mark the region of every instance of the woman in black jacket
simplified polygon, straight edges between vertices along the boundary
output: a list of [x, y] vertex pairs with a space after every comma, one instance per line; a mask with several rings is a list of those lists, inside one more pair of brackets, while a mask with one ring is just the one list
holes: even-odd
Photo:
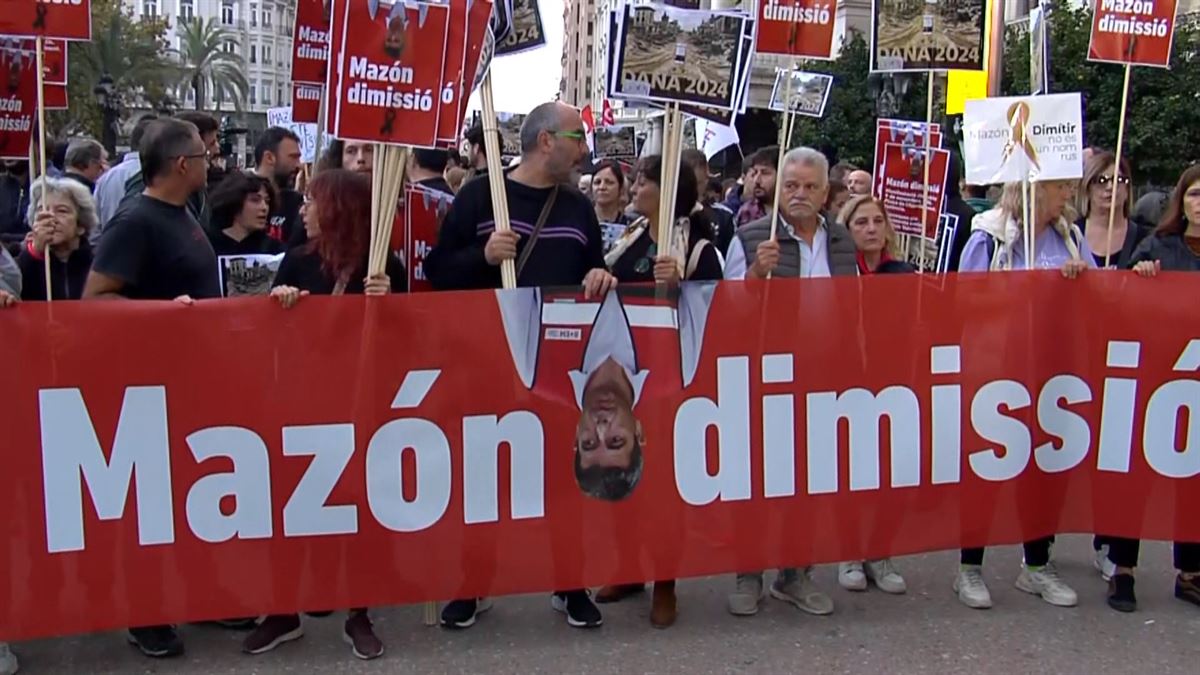
[[[1116, 158], [1112, 152], [1101, 152], [1092, 155], [1085, 167], [1078, 191], [1078, 209], [1080, 217], [1075, 223], [1086, 237], [1097, 267], [1103, 268], [1107, 263], [1110, 268], [1125, 269], [1130, 266], [1134, 251], [1150, 230], [1131, 218], [1132, 196], [1132, 178], [1130, 166], [1126, 159], [1122, 159], [1119, 172], [1116, 168]], [[1117, 213], [1112, 219], [1113, 224], [1110, 242], [1109, 221], [1115, 191]]]
[[225, 177], [212, 191], [209, 198], [211, 213], [208, 235], [216, 256], [264, 254], [277, 254], [283, 252], [283, 244], [269, 237], [267, 233], [270, 213], [274, 210], [279, 195], [269, 179], [259, 176], [238, 171]]
[[859, 274], [894, 273], [911, 273], [916, 271], [915, 266], [893, 257], [898, 254], [897, 236], [881, 201], [875, 199], [869, 195], [862, 195], [850, 199], [843, 207], [837, 220], [850, 231], [857, 250], [856, 254]]
[[97, 224], [96, 208], [92, 196], [85, 186], [71, 179], [41, 178], [33, 183], [28, 218], [33, 227], [17, 259], [23, 278], [21, 299], [29, 301], [48, 300], [45, 270], [45, 253], [48, 245], [50, 256], [50, 300], [79, 299], [92, 263], [93, 255], [87, 235]]

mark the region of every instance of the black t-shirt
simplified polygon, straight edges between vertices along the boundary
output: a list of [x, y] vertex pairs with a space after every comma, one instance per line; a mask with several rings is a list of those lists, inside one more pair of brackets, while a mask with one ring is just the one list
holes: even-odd
[[454, 191], [442, 176], [437, 176], [416, 181], [416, 184], [426, 188], [438, 191], [453, 197]]
[[240, 241], [231, 238], [222, 231], [209, 231], [208, 236], [216, 256], [267, 254], [276, 254], [284, 252], [284, 245], [269, 236], [266, 231], [253, 232]]
[[[647, 230], [643, 229], [641, 233], [612, 265], [611, 272], [622, 283], [654, 282], [654, 260], [658, 253], [657, 244], [652, 239]], [[696, 267], [688, 280], [699, 281], [711, 281], [723, 279], [723, 270], [714, 245], [703, 239], [689, 240], [688, 258], [684, 261], [685, 269], [700, 242], [707, 242], [699, 255]]]
[[[306, 245], [289, 249], [281, 262], [273, 282], [273, 287], [284, 286], [291, 286], [314, 295], [332, 295], [337, 280], [332, 278], [322, 269], [320, 256], [316, 250]], [[407, 291], [407, 276], [402, 262], [393, 254], [389, 254], [384, 272], [389, 276], [392, 291], [396, 293]], [[363, 280], [366, 276], [367, 260], [364, 259], [358, 271], [350, 275], [344, 293], [349, 294], [362, 294], [364, 290]]]
[[131, 298], [169, 300], [185, 294], [197, 299], [221, 297], [216, 257], [207, 236], [197, 221], [185, 207], [172, 205], [145, 195], [138, 195], [124, 201], [106, 228], [96, 253], [93, 270], [125, 283], [120, 295]]
[[[489, 183], [487, 177], [473, 179], [459, 191], [440, 229], [438, 242], [425, 261], [426, 276], [438, 290], [497, 288], [501, 286], [500, 266], [488, 265], [484, 255], [485, 245], [495, 227]], [[559, 186], [556, 199], [529, 259], [517, 279], [518, 286], [578, 286], [590, 270], [605, 268], [600, 227], [592, 205], [576, 187]], [[542, 210], [554, 188], [534, 188], [514, 181], [506, 177], [507, 202], [513, 230], [521, 235], [517, 248], [517, 260], [530, 242], [530, 236]]]
[[[269, 216], [267, 233], [270, 238], [283, 244], [288, 244], [298, 229], [303, 234], [303, 228], [300, 218], [300, 209], [303, 204], [303, 195], [293, 190], [285, 188], [277, 188], [279, 198], [274, 208]], [[296, 243], [304, 243], [303, 239]]]

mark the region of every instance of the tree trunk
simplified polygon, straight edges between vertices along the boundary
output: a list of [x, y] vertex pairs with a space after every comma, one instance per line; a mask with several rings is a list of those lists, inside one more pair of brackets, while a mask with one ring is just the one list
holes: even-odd
[[204, 93], [201, 79], [197, 76], [192, 76], [192, 86], [195, 95], [194, 108], [197, 112], [203, 110], [203, 93]]

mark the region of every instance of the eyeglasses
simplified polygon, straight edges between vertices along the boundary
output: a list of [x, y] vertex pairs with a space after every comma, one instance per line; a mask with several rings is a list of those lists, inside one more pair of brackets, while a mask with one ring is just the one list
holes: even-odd
[[[1095, 180], [1096, 184], [1100, 186], [1107, 186], [1115, 180], [1112, 176], [1102, 175]], [[1115, 181], [1121, 185], [1127, 185], [1130, 183], [1130, 179], [1126, 176], [1118, 176]]]
[[558, 131], [554, 132], [555, 136], [572, 139], [578, 142], [586, 139], [586, 133], [583, 131]]

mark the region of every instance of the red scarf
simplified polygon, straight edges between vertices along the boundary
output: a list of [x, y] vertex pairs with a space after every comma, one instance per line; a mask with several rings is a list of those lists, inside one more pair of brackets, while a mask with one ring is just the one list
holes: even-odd
[[[872, 274], [873, 270], [869, 269], [864, 254], [860, 251], [856, 253], [857, 264], [860, 274]], [[881, 267], [883, 264], [892, 260], [886, 249], [881, 252], [879, 263]]]

